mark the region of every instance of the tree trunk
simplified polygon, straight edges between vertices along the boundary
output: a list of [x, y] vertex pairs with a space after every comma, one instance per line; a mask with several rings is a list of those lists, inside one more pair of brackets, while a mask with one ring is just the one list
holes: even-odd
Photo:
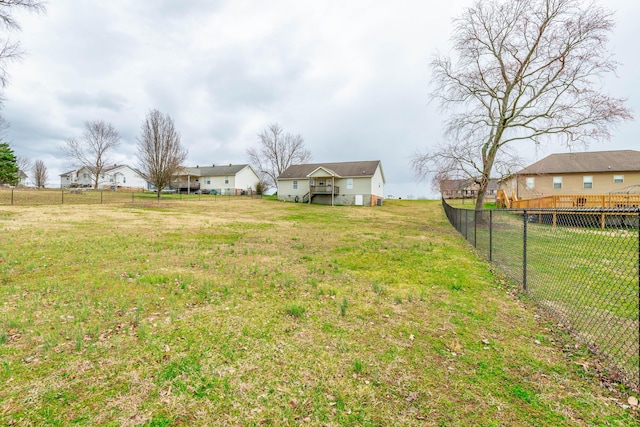
[[475, 209], [480, 210], [484, 209], [484, 207], [485, 193], [488, 186], [488, 180], [483, 174], [483, 176], [479, 185], [478, 194], [477, 196]]

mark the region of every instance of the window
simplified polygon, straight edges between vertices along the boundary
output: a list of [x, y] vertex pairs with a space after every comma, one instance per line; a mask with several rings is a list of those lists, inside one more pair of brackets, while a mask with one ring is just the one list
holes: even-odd
[[535, 178], [533, 177], [527, 177], [526, 180], [526, 188], [530, 190], [533, 190], [535, 186]]
[[347, 179], [347, 189], [349, 190], [353, 189], [353, 179]]
[[624, 175], [614, 175], [613, 178], [613, 182], [616, 183], [624, 183]]
[[227, 176], [226, 175], [224, 183], [227, 184], [229, 184], [229, 177]]
[[556, 189], [562, 189], [562, 177], [553, 177], [553, 188]]
[[593, 177], [591, 176], [583, 176], [583, 188], [585, 189], [589, 189], [593, 188]]
[[211, 184], [211, 179], [210, 177], [206, 177], [205, 180], [205, 184]]
[[123, 176], [123, 178], [122, 182], [125, 183], [126, 183], [126, 176]]
[[298, 189], [298, 182], [299, 181], [295, 180], [293, 182], [293, 189], [296, 190]]

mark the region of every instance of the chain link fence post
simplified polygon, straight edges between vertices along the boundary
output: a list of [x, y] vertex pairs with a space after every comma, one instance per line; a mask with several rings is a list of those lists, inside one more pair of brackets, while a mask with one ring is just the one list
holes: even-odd
[[523, 212], [523, 217], [524, 221], [523, 228], [523, 281], [523, 287], [524, 291], [527, 291], [527, 232], [528, 216], [526, 208]]
[[493, 210], [489, 210], [489, 260], [493, 262]]

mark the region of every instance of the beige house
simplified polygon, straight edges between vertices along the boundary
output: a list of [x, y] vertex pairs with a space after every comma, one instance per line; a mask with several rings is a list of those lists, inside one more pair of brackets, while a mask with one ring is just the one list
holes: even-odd
[[501, 181], [500, 187], [508, 196], [515, 195], [517, 199], [532, 199], [557, 195], [584, 195], [623, 194], [640, 194], [640, 151], [632, 150], [619, 150], [617, 151], [583, 152], [552, 154]]
[[293, 165], [286, 169], [277, 179], [278, 193], [278, 199], [285, 201], [337, 205], [373, 206], [381, 204], [383, 199], [385, 179], [380, 160], [370, 161], [343, 162], [337, 163], [321, 163]]

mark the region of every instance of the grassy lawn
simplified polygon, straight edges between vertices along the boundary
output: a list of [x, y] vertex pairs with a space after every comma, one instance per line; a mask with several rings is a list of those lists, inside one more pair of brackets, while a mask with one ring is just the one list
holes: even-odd
[[625, 408], [628, 395], [622, 386], [600, 383], [585, 348], [564, 345], [564, 337], [530, 305], [517, 299], [509, 285], [469, 249], [461, 236], [449, 226], [438, 201], [388, 201], [376, 208], [336, 207], [283, 203], [268, 199], [210, 198], [200, 200], [112, 205], [0, 206], [0, 421], [6, 425], [111, 425], [180, 426], [202, 425], [490, 426], [635, 425], [639, 422], [638, 408]]

